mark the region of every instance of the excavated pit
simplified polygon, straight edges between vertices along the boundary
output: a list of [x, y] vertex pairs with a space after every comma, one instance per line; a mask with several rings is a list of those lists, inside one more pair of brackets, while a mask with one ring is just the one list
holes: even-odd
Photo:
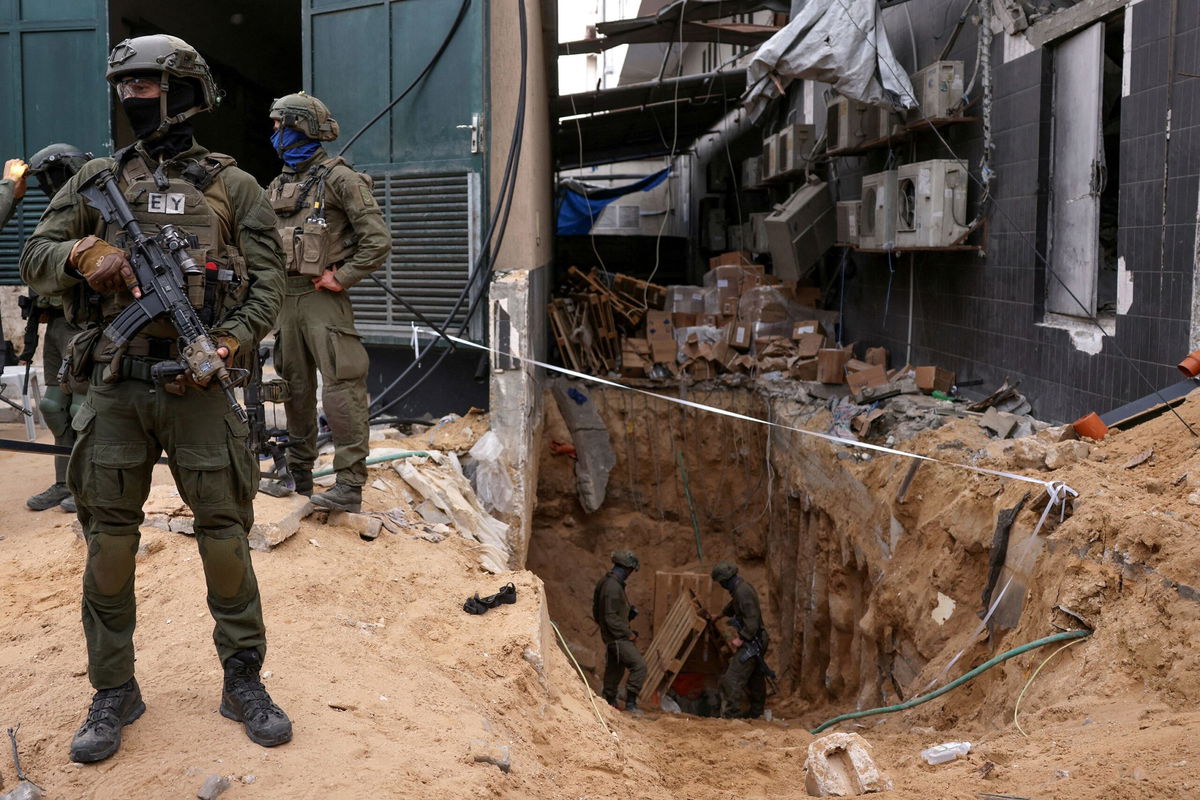
[[[810, 727], [837, 713], [897, 703], [923, 694], [1003, 651], [1066, 629], [1095, 626], [1096, 635], [1058, 656], [1025, 696], [1022, 714], [1070, 715], [1071, 698], [1086, 691], [1106, 699], [1138, 694], [1138, 704], [1193, 702], [1200, 694], [1200, 671], [1189, 640], [1197, 630], [1196, 529], [1200, 462], [1166, 417], [1097, 445], [1059, 440], [1062, 429], [1051, 428], [1019, 441], [992, 441], [973, 418], [950, 417], [921, 404], [896, 407], [871, 439], [939, 459], [1066, 482], [1081, 492], [1061, 523], [1056, 509], [1035, 539], [1032, 534], [1048, 498], [1043, 486], [899, 456], [871, 453], [613, 388], [593, 387], [586, 391], [606, 425], [616, 459], [603, 508], [585, 515], [577, 499], [573, 460], [551, 452], [550, 442], [570, 443], [570, 434], [553, 401], [549, 399], [537, 512], [528, 564], [546, 583], [551, 612], [597, 684], [604, 656], [590, 614], [591, 591], [615, 548], [632, 548], [643, 565], [628, 587], [631, 601], [652, 610], [655, 572], [686, 569], [704, 572], [718, 559], [735, 559], [760, 593], [772, 641], [771, 663], [780, 677], [780, 692], [767, 703], [772, 712]], [[867, 719], [861, 727], [1001, 730], [1012, 727], [1013, 703], [1034, 669], [1054, 650], [1049, 648], [1024, 654], [958, 690], [899, 716]], [[827, 431], [833, 419], [826, 402], [794, 392], [720, 388], [680, 393], [689, 400], [793, 427]], [[1010, 530], [1006, 563], [993, 586], [993, 597], [1009, 586], [986, 631], [980, 627], [998, 517], [1028, 495]], [[1148, 463], [1126, 470], [1123, 464], [1152, 443], [1159, 451]], [[699, 555], [684, 483], [685, 470], [700, 531]]]

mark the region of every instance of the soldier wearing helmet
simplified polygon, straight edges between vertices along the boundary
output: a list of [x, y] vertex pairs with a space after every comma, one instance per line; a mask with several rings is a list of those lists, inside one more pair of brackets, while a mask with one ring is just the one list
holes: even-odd
[[[335, 510], [360, 512], [369, 444], [367, 373], [370, 361], [354, 325], [353, 308], [346, 291], [383, 264], [390, 247], [390, 236], [381, 211], [373, 197], [370, 177], [355, 171], [341, 157], [330, 157], [321, 144], [337, 139], [339, 126], [322, 101], [301, 92], [274, 100], [268, 116], [275, 121], [272, 142], [285, 167], [267, 190], [283, 245], [287, 272], [287, 289], [278, 322], [275, 357], [276, 368], [289, 385], [291, 398], [284, 402], [290, 443], [286, 453], [296, 492], [312, 496], [313, 504]], [[322, 378], [324, 414], [333, 433], [335, 484], [330, 490], [313, 495], [312, 468], [317, 455], [317, 372]]]
[[617, 689], [627, 669], [629, 674], [626, 684], [625, 711], [639, 712], [637, 700], [647, 674], [646, 664], [635, 643], [637, 635], [629, 625], [637, 614], [637, 609], [629, 603], [625, 589], [626, 580], [641, 566], [637, 556], [629, 550], [618, 550], [611, 555], [613, 567], [596, 585], [593, 597], [593, 619], [599, 626], [606, 656], [602, 693], [606, 701], [617, 708]]
[[[42, 342], [42, 377], [44, 392], [38, 408], [51, 431], [56, 445], [70, 448], [74, 444], [75, 434], [71, 426], [72, 417], [82, 405], [84, 393], [69, 394], [60, 387], [57, 378], [68, 340], [80, 330], [67, 320], [64, 315], [62, 298], [57, 296], [42, 296], [31, 290], [28, 297], [21, 297], [22, 312], [28, 320], [25, 347], [17, 359], [22, 366], [32, 361], [37, 345], [37, 324], [45, 323], [46, 327]], [[34, 179], [50, 200], [66, 183], [93, 156], [69, 144], [57, 143], [46, 146], [29, 158], [27, 175]], [[55, 456], [55, 483], [27, 499], [26, 506], [33, 511], [43, 511], [57, 506], [70, 513], [77, 511], [74, 499], [66, 485], [68, 457]]]
[[[712, 568], [711, 577], [731, 594], [731, 600], [723, 610], [721, 616], [727, 617], [735, 632], [731, 642], [735, 651], [719, 684], [722, 701], [722, 716], [731, 717], [757, 718], [763, 715], [767, 695], [766, 680], [774, 675], [764, 661], [768, 646], [767, 632], [763, 624], [758, 594], [750, 583], [738, 575], [738, 567], [731, 562], [721, 561]], [[743, 711], [748, 695], [750, 708]]]
[[286, 277], [273, 214], [261, 187], [228, 156], [206, 150], [192, 139], [191, 116], [216, 108], [220, 96], [203, 58], [187, 43], [173, 36], [155, 35], [123, 40], [110, 54], [107, 75], [138, 140], [110, 157], [91, 160], [55, 195], [21, 255], [21, 276], [39, 295], [63, 297], [65, 319], [83, 329], [68, 344], [67, 380], [88, 385], [88, 396], [72, 424], [77, 436], [66, 481], [77, 502], [87, 544], [83, 583], [83, 624], [87, 645], [89, 678], [96, 691], [86, 718], [71, 743], [71, 760], [91, 763], [111, 756], [120, 746], [122, 729], [146, 709], [134, 674], [135, 556], [154, 464], [165, 448], [178, 491], [193, 513], [195, 534], [207, 584], [207, 602], [215, 623], [213, 638], [224, 672], [219, 713], [242, 724], [249, 739], [266, 747], [291, 740], [292, 723], [266, 692], [258, 675], [267, 648], [260, 595], [247, 545], [259, 470], [246, 445], [247, 426], [230, 413], [223, 392], [191, 382], [155, 382], [153, 366], [180, 358], [175, 327], [162, 317], [147, 323], [134, 337], [118, 345], [105, 334], [105, 326], [140, 294], [119, 227], [105, 222], [78, 191], [102, 170], [110, 170], [141, 228], [151, 236], [170, 223], [191, 237], [187, 254], [204, 267], [204, 291], [188, 297], [229, 363], [255, 349], [277, 316]]

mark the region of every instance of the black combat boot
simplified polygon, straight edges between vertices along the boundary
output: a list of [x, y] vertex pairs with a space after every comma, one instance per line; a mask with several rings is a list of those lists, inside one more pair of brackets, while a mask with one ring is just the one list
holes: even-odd
[[638, 694], [635, 692], [630, 692], [626, 690], [625, 711], [629, 712], [636, 715], [641, 715], [641, 710], [637, 703]]
[[112, 756], [120, 747], [123, 726], [132, 723], [144, 713], [145, 708], [136, 679], [132, 678], [118, 687], [96, 691], [86, 719], [71, 741], [70, 756], [72, 761], [80, 763], [98, 762]]
[[330, 490], [312, 495], [311, 500], [313, 504], [319, 507], [339, 511], [355, 513], [361, 512], [362, 504], [362, 487], [345, 484], [339, 481]]
[[616, 694], [614, 693], [609, 693], [605, 692], [603, 695], [603, 699], [611, 706], [618, 709], [621, 707], [618, 704]]
[[295, 484], [294, 491], [298, 494], [311, 497], [314, 487], [312, 469], [288, 468]]
[[261, 659], [256, 650], [242, 650], [227, 659], [224, 666], [224, 682], [220, 712], [226, 718], [243, 723], [247, 736], [254, 742], [265, 747], [273, 747], [290, 741], [292, 737], [292, 725], [286, 714], [273, 702], [259, 678]]
[[48, 488], [28, 498], [26, 504], [29, 509], [35, 511], [43, 511], [59, 505], [65, 500], [71, 498], [71, 494], [64, 482], [56, 482]]

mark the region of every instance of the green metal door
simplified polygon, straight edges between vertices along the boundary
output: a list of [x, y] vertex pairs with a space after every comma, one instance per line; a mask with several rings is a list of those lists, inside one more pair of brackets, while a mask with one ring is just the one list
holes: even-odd
[[[478, 248], [485, 193], [484, 160], [487, 138], [484, 61], [486, 0], [470, 0], [466, 15], [435, 67], [414, 90], [355, 142], [346, 154], [357, 168], [373, 176], [376, 195], [391, 228], [393, 243], [388, 262], [379, 276], [435, 323], [445, 320], [470, 278]], [[328, 104], [339, 122], [343, 140], [349, 139], [419, 75], [440, 47], [458, 15], [462, 0], [304, 0], [303, 25], [305, 86]], [[409, 342], [408, 327], [417, 318], [373, 283], [366, 280], [352, 290], [358, 323], [368, 338], [387, 343]], [[483, 330], [477, 313], [470, 330], [477, 338]], [[464, 302], [454, 319], [461, 324], [468, 304]]]
[[[104, 78], [107, 51], [106, 0], [0, 0], [0, 162], [15, 157], [26, 158], [49, 143], [64, 141], [98, 154], [109, 152], [110, 97]], [[10, 223], [0, 231], [0, 284], [19, 283], [18, 260], [25, 237], [31, 233], [48, 201], [41, 191], [31, 187]]]

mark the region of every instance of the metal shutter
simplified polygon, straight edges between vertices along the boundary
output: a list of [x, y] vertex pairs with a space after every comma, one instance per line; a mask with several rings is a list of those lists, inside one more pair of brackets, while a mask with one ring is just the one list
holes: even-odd
[[30, 187], [23, 200], [18, 203], [16, 211], [9, 223], [0, 230], [0, 285], [14, 285], [22, 283], [19, 273], [19, 263], [20, 253], [25, 241], [35, 228], [40, 217], [48, 203], [48, 198], [38, 188]]
[[[382, 210], [393, 240], [388, 260], [375, 274], [435, 324], [442, 325], [467, 283], [475, 262], [479, 209], [479, 179], [474, 172], [414, 175], [367, 170], [374, 182], [374, 196]], [[365, 334], [407, 337], [411, 322], [419, 322], [413, 314], [368, 278], [349, 290], [353, 300], [357, 327]], [[473, 339], [481, 337], [483, 309], [480, 303], [468, 332]], [[461, 305], [451, 324], [457, 328], [465, 320], [470, 297]], [[475, 292], [487, 289], [477, 286]]]

